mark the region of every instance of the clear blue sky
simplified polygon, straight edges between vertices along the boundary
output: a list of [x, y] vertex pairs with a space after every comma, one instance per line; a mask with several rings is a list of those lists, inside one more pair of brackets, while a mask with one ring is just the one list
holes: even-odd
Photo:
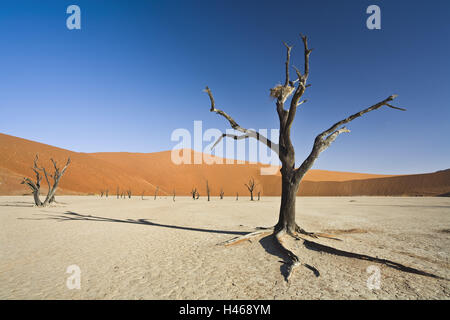
[[[209, 99], [202, 91], [206, 84], [212, 88], [218, 105], [228, 112], [244, 127], [277, 129], [278, 121], [274, 104], [268, 96], [269, 88], [282, 81], [285, 52], [282, 41], [293, 44], [293, 63], [300, 67], [303, 61], [299, 32], [308, 35], [314, 51], [311, 56], [310, 79], [311, 86], [304, 97], [309, 100], [297, 113], [292, 135], [298, 163], [310, 152], [314, 136], [337, 121], [394, 93], [399, 94], [396, 105], [407, 108], [407, 113], [387, 108], [371, 113], [350, 123], [351, 134], [342, 134], [335, 143], [321, 155], [314, 168], [320, 169], [380, 173], [412, 173], [429, 172], [450, 167], [449, 119], [450, 81], [450, 1], [264, 1], [63, 1], [33, 1], [9, 0], [0, 3], [0, 132], [82, 152], [116, 151], [147, 152], [169, 150], [176, 144], [169, 139], [173, 130], [179, 128], [193, 129], [193, 120], [203, 120], [203, 128], [228, 129], [225, 119], [209, 112]], [[367, 30], [365, 9], [372, 4], [381, 6], [382, 30]], [[81, 7], [82, 30], [66, 29], [66, 9], [72, 3]]]

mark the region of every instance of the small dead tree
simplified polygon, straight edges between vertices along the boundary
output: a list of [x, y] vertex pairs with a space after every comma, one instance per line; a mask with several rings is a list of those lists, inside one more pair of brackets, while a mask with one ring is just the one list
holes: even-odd
[[207, 201], [210, 201], [210, 189], [209, 187], [208, 180], [206, 180], [206, 189], [207, 197]]
[[159, 186], [157, 186], [155, 190], [154, 199], [155, 200], [156, 200], [158, 191], [159, 190]]
[[100, 196], [103, 197], [104, 193], [104, 191], [102, 189], [100, 192]]
[[[61, 178], [64, 174], [68, 167], [71, 162], [70, 157], [68, 159], [65, 165], [62, 169], [58, 166], [56, 161], [52, 157], [51, 161], [53, 165], [54, 169], [54, 174], [48, 174], [46, 168], [38, 166], [38, 155], [36, 155], [34, 161], [32, 169], [36, 176], [36, 183], [29, 178], [23, 178], [21, 184], [25, 184], [29, 186], [32, 191], [33, 196], [34, 200], [36, 206], [43, 207], [47, 206], [51, 203], [55, 202], [55, 195]], [[48, 192], [46, 197], [43, 203], [40, 199], [40, 183], [42, 179], [41, 171], [43, 173], [47, 183], [48, 187]], [[51, 185], [49, 177], [53, 179], [53, 183]]]
[[236, 193], [236, 202], [238, 199], [239, 195], [240, 194]]
[[193, 188], [191, 191], [191, 193], [193, 200], [195, 200], [199, 198], [199, 194], [197, 190], [197, 188]]
[[258, 194], [258, 201], [260, 201], [260, 192], [259, 190], [257, 196]]
[[109, 194], [109, 189], [106, 189], [105, 194], [106, 198], [108, 198]]
[[128, 196], [129, 199], [131, 199], [132, 195], [132, 191], [131, 190], [127, 190], [127, 192], [126, 192]]
[[249, 182], [243, 185], [245, 185], [246, 186], [250, 193], [251, 197], [250, 201], [254, 201], [253, 196], [253, 192], [255, 188], [256, 184], [253, 177], [251, 178], [250, 178]]
[[247, 188], [250, 193], [250, 201], [253, 201], [253, 189], [254, 191], [256, 186], [255, 179], [254, 180], [252, 176], [248, 182], [249, 183], [244, 183], [244, 184]]
[[120, 191], [118, 186], [116, 190], [117, 199], [119, 199], [120, 196], [119, 191]]
[[[296, 223], [295, 216], [295, 202], [301, 180], [312, 166], [320, 154], [330, 146], [340, 134], [351, 132], [344, 125], [370, 112], [385, 107], [405, 111], [405, 109], [396, 107], [390, 104], [398, 95], [391, 95], [385, 99], [346, 118], [337, 122], [327, 129], [316, 136], [309, 156], [296, 169], [295, 160], [295, 153], [291, 138], [291, 129], [298, 108], [308, 100], [300, 100], [309, 86], [307, 82], [309, 75], [309, 60], [312, 49], [309, 48], [306, 36], [301, 36], [304, 48], [304, 68], [303, 73], [298, 69], [294, 67], [296, 75], [296, 80], [290, 80], [290, 60], [292, 47], [284, 43], [286, 50], [285, 73], [284, 83], [276, 86], [270, 90], [270, 96], [276, 100], [276, 111], [278, 115], [280, 130], [278, 143], [271, 141], [257, 131], [241, 127], [232, 117], [222, 110], [217, 108], [212, 92], [208, 86], [205, 90], [210, 100], [210, 111], [215, 113], [225, 118], [233, 129], [241, 134], [223, 133], [213, 146], [217, 145], [223, 138], [227, 137], [237, 140], [253, 138], [264, 144], [278, 155], [281, 163], [281, 204], [277, 223], [271, 228], [263, 228], [244, 236], [234, 238], [222, 244], [228, 245], [267, 233], [272, 233], [274, 239], [282, 250], [286, 253], [290, 260], [286, 262], [285, 280], [288, 281], [295, 267], [301, 265], [299, 257], [292, 252], [284, 243], [282, 239], [286, 234], [302, 241], [306, 246], [319, 248], [325, 250], [323, 245], [307, 240], [304, 236], [315, 238], [322, 237], [335, 238], [324, 234], [307, 232]], [[329, 252], [336, 254], [340, 253], [355, 258], [373, 261], [394, 267], [400, 264], [387, 260], [338, 250], [325, 246]], [[313, 271], [315, 275], [319, 276], [319, 271], [310, 265], [302, 264]], [[417, 269], [415, 273], [437, 277]], [[289, 98], [288, 107], [284, 107]]]
[[176, 192], [175, 188], [174, 190], [173, 188], [173, 202], [175, 202]]
[[223, 199], [224, 195], [224, 192], [222, 187], [220, 190], [220, 195], [219, 193], [220, 199]]

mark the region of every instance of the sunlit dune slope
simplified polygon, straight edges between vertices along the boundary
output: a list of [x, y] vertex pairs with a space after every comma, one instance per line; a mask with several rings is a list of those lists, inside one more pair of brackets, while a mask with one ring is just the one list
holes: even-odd
[[[39, 153], [39, 163], [51, 169], [51, 156], [62, 166], [70, 155], [72, 162], [60, 184], [59, 194], [98, 194], [102, 190], [109, 190], [110, 195], [115, 195], [118, 187], [120, 192], [130, 189], [134, 195], [153, 195], [157, 186], [161, 195], [171, 195], [174, 189], [177, 195], [188, 195], [194, 186], [199, 190], [201, 196], [206, 195], [206, 180], [208, 180], [212, 195], [217, 196], [222, 188], [227, 196], [247, 196], [248, 192], [244, 184], [253, 176], [257, 184], [256, 191], [266, 196], [279, 196], [281, 188], [281, 179], [279, 171], [275, 168], [276, 175], [260, 175], [260, 169], [268, 165], [244, 163], [225, 164], [174, 164], [171, 159], [171, 151], [152, 153], [79, 153], [3, 134], [0, 134], [0, 194], [7, 195], [30, 193], [26, 186], [20, 184], [23, 177], [34, 177], [31, 168], [35, 155]], [[397, 176], [315, 170], [310, 170], [301, 184], [299, 194], [307, 196], [391, 195], [428, 195], [433, 196], [450, 192], [450, 169], [428, 174]], [[184, 150], [190, 153], [193, 162], [194, 150]], [[42, 181], [43, 189], [46, 189], [46, 183]]]

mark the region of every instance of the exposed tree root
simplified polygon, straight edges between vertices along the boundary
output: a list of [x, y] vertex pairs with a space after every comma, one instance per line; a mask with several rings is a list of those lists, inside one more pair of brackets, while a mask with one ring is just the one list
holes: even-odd
[[320, 238], [318, 237], [326, 238], [339, 241], [343, 241], [341, 239], [337, 238], [333, 235], [325, 233], [320, 233], [308, 232], [303, 229], [297, 225], [295, 229], [297, 233], [309, 236], [313, 238]]
[[317, 238], [321, 237], [341, 241], [341, 239], [336, 238], [332, 235], [324, 233], [316, 233], [308, 232], [298, 226], [295, 228], [296, 233], [292, 234], [283, 229], [275, 231], [275, 227], [257, 227], [256, 231], [240, 236], [231, 239], [217, 244], [220, 245], [231, 246], [246, 241], [251, 241], [252, 238], [272, 233], [273, 239], [281, 251], [290, 259], [284, 262], [286, 267], [285, 272], [282, 271], [284, 278], [288, 283], [294, 271], [298, 266], [302, 265], [312, 271], [316, 277], [320, 277], [320, 272], [315, 267], [305, 263], [301, 263], [299, 258], [292, 250], [287, 247], [283, 241], [285, 235], [291, 236], [297, 240], [302, 240], [304, 245], [308, 249], [318, 251], [345, 257], [363, 260], [379, 263], [403, 272], [411, 273], [433, 278], [448, 280], [448, 279], [417, 269], [389, 260], [362, 254], [355, 253], [338, 249], [312, 241], [306, 239], [299, 235], [305, 235], [313, 238]]
[[[282, 238], [285, 234], [286, 236], [286, 232], [283, 228], [281, 231], [279, 231], [273, 235], [275, 240], [283, 252], [289, 257], [290, 261], [285, 262], [286, 268], [284, 275], [286, 281], [289, 282], [290, 279], [292, 274], [296, 267], [302, 265], [298, 256], [293, 253], [283, 242]], [[314, 267], [310, 265], [306, 264], [303, 264], [304, 266], [313, 271], [316, 277], [319, 277], [320, 275], [319, 271]]]
[[220, 243], [217, 244], [220, 245], [229, 246], [234, 245], [240, 243], [244, 241], [250, 241], [251, 243], [251, 238], [264, 235], [264, 234], [268, 234], [272, 232], [274, 228], [269, 228], [259, 227], [255, 229], [259, 230], [257, 231], [246, 234], [245, 235], [236, 237]]

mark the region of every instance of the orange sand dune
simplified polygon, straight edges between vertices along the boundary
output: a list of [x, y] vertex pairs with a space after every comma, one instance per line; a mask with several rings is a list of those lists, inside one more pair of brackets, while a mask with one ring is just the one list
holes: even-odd
[[[60, 184], [59, 194], [97, 194], [102, 190], [109, 189], [110, 195], [116, 194], [116, 189], [125, 190], [132, 190], [133, 195], [153, 195], [158, 185], [161, 195], [170, 195], [175, 190], [177, 195], [188, 195], [193, 187], [197, 187], [202, 197], [206, 192], [206, 181], [208, 179], [212, 195], [218, 195], [222, 187], [226, 196], [235, 196], [237, 192], [242, 196], [247, 196], [248, 192], [244, 184], [253, 176], [258, 184], [256, 192], [260, 191], [263, 196], [280, 196], [281, 184], [279, 170], [276, 175], [268, 176], [260, 175], [260, 168], [268, 166], [259, 164], [213, 164], [177, 165], [171, 162], [171, 151], [144, 154], [140, 153], [79, 153], [3, 134], [0, 134], [0, 194], [11, 195], [30, 193], [28, 188], [20, 183], [24, 176], [33, 177], [31, 167], [35, 154], [39, 154], [40, 164], [50, 168], [51, 164], [50, 160], [51, 156], [62, 165], [70, 155], [72, 162]], [[323, 170], [309, 170], [300, 187], [299, 195], [316, 196], [372, 195], [439, 195], [450, 192], [450, 170], [427, 174], [399, 176], [327, 171]], [[184, 150], [191, 153], [191, 159], [195, 159], [193, 150]]]

